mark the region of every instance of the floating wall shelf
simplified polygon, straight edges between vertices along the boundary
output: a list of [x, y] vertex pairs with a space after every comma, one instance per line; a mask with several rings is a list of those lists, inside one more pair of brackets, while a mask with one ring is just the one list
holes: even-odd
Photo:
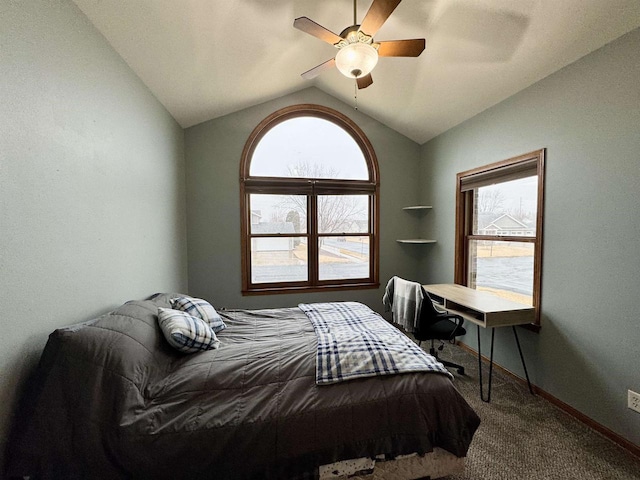
[[411, 206], [403, 207], [403, 210], [421, 210], [432, 209], [432, 206], [422, 205], [418, 205], [414, 206]]
[[405, 244], [425, 244], [436, 243], [436, 240], [426, 239], [398, 239], [397, 242]]
[[[431, 244], [436, 243], [436, 240], [428, 239], [398, 239], [397, 242], [405, 244]], [[412, 211], [429, 210], [433, 207], [429, 205], [417, 205], [413, 206], [402, 207], [404, 211]]]

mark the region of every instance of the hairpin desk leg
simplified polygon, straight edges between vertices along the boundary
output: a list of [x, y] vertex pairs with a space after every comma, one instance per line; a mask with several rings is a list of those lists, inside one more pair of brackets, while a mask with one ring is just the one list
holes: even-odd
[[495, 328], [492, 328], [490, 353], [489, 374], [487, 397], [485, 400], [483, 392], [482, 369], [481, 344], [480, 337], [480, 327], [481, 326], [477, 325], [478, 356], [479, 379], [480, 395], [482, 401], [489, 403], [491, 398], [492, 373], [493, 367], [494, 337], [495, 339]]
[[527, 382], [529, 390], [531, 394], [534, 394], [530, 381], [527, 370], [523, 354], [521, 348], [518, 336], [516, 331], [516, 327], [512, 326], [513, 331], [517, 345], [519, 353], [523, 367]]

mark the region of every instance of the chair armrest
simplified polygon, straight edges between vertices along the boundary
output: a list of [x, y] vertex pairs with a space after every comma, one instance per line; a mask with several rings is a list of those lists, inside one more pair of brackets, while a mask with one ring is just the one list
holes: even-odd
[[444, 319], [452, 321], [455, 321], [456, 325], [450, 338], [451, 340], [460, 334], [456, 333], [462, 328], [464, 321], [463, 317], [457, 314], [452, 314], [448, 312], [438, 316], [440, 319]]

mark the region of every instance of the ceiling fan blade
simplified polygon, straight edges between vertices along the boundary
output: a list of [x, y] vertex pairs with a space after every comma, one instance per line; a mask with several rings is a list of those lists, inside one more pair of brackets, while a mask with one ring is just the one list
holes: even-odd
[[370, 36], [374, 36], [387, 19], [402, 0], [374, 0], [370, 8], [364, 18], [359, 29], [361, 31]]
[[333, 58], [301, 74], [303, 78], [308, 80], [313, 78], [317, 76], [324, 71], [335, 66], [335, 59]]
[[358, 89], [362, 89], [366, 88], [372, 84], [373, 80], [371, 74], [367, 74], [366, 76], [358, 77], [356, 80]]
[[378, 55], [384, 57], [416, 57], [420, 55], [425, 48], [425, 39], [409, 39], [407, 40], [384, 41], [379, 42]]
[[313, 36], [333, 45], [343, 40], [341, 37], [306, 17], [299, 17], [294, 20], [293, 26], [298, 29]]

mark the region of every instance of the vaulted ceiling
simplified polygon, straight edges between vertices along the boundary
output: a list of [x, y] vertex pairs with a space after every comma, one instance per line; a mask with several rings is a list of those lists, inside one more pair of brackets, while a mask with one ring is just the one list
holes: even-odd
[[[624, 34], [640, 26], [640, 0], [403, 0], [375, 36], [376, 41], [426, 37], [426, 50], [417, 58], [382, 58], [372, 73], [374, 84], [357, 92], [358, 109], [421, 144]], [[301, 73], [335, 56], [336, 48], [292, 27], [295, 18], [305, 16], [338, 34], [353, 23], [353, 0], [73, 0], [180, 124], [185, 128], [313, 85], [348, 104], [355, 104], [355, 84], [333, 68], [312, 80], [301, 79]], [[359, 23], [371, 5], [371, 0], [357, 2], [357, 17]]]

